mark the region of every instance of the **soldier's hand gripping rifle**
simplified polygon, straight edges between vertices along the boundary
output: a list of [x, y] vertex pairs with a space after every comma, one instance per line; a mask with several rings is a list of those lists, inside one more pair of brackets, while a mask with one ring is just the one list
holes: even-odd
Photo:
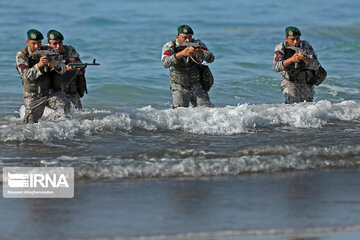
[[[304, 56], [310, 59], [311, 59], [310, 54], [311, 56], [310, 52], [307, 51], [307, 50], [299, 48], [300, 47], [293, 46], [289, 46], [286, 48], [294, 50], [296, 53], [300, 53]], [[298, 62], [295, 62], [294, 67], [297, 68], [298, 68]]]
[[100, 63], [96, 63], [96, 58], [95, 60], [94, 58], [92, 63], [88, 63], [74, 62], [68, 64], [68, 66], [72, 67], [72, 68], [77, 70], [77, 71], [74, 75], [66, 85], [69, 86], [80, 72], [80, 71], [84, 70], [87, 66], [98, 65], [96, 66], [100, 65]]
[[[175, 47], [178, 50], [176, 51], [181, 51], [188, 47], [192, 47], [196, 49], [200, 49], [201, 47], [201, 46], [200, 42], [185, 42], [181, 44], [180, 44]], [[200, 64], [199, 62], [195, 60], [193, 56], [189, 55], [191, 56], [189, 56], [191, 60], [198, 64]], [[187, 59], [187, 63], [189, 60], [190, 59]]]
[[[40, 59], [40, 58], [45, 56], [49, 58], [49, 61], [56, 60], [54, 59], [60, 55], [54, 50], [38, 50], [29, 54], [30, 57], [36, 57]], [[44, 72], [48, 72], [49, 70], [48, 66], [45, 65], [44, 68]]]
[[[313, 78], [309, 81], [307, 81], [308, 83], [313, 84], [318, 86], [319, 85], [326, 79], [327, 73], [325, 69], [320, 65], [318, 70], [314, 71], [315, 73]], [[314, 58], [313, 54], [314, 54], [311, 50], [307, 50], [294, 46], [289, 47], [286, 47], [293, 50], [297, 53], [303, 53], [301, 54], [311, 60], [312, 59]], [[298, 62], [295, 62], [295, 63], [294, 67], [297, 68], [298, 66]]]

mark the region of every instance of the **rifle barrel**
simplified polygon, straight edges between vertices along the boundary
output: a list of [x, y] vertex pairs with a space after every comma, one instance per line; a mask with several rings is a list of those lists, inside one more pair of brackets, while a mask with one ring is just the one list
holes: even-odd
[[81, 62], [73, 63], [69, 63], [68, 65], [72, 67], [86, 68], [88, 65], [100, 65], [100, 63], [96, 63], [96, 59], [94, 59], [92, 63], [79, 63]]

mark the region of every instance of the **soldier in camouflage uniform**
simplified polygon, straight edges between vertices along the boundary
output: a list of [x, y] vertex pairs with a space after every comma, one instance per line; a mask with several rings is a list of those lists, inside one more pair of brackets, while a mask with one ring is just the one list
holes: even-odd
[[42, 117], [45, 107], [48, 107], [54, 110], [62, 110], [66, 116], [70, 109], [70, 102], [59, 92], [53, 92], [50, 76], [51, 72], [56, 72], [62, 75], [66, 70], [65, 65], [57, 58], [51, 59], [47, 56], [33, 56], [30, 54], [40, 50], [47, 50], [52, 51], [57, 55], [56, 51], [52, 47], [40, 44], [43, 37], [43, 35], [35, 29], [30, 29], [27, 33], [27, 40], [26, 42], [28, 46], [20, 51], [16, 55], [16, 67], [21, 77], [24, 90], [24, 98], [25, 112], [24, 123], [36, 123]]
[[301, 33], [299, 29], [293, 26], [289, 26], [285, 30], [286, 37], [284, 42], [276, 45], [273, 66], [273, 71], [280, 72], [282, 77], [281, 88], [287, 104], [302, 102], [312, 102], [314, 98], [314, 85], [320, 85], [325, 79], [327, 74], [324, 68], [320, 65], [315, 52], [309, 42], [300, 39]]
[[83, 97], [85, 92], [87, 93], [86, 82], [83, 70], [78, 71], [77, 69], [74, 69], [68, 65], [70, 63], [81, 62], [79, 54], [73, 46], [69, 45], [63, 45], [64, 36], [58, 31], [54, 30], [50, 30], [47, 34], [48, 40], [48, 44], [54, 48], [60, 55], [61, 60], [65, 62], [66, 66], [66, 73], [62, 75], [54, 72], [52, 77], [54, 90], [63, 92], [68, 99], [73, 103], [74, 107], [78, 110], [82, 110], [82, 104], [80, 98]]
[[[170, 76], [170, 83], [172, 92], [173, 104], [173, 108], [182, 107], [188, 107], [190, 101], [194, 107], [199, 106], [213, 107], [208, 94], [204, 89], [200, 82], [201, 74], [200, 63], [204, 60], [209, 63], [214, 61], [214, 54], [208, 50], [205, 44], [198, 40], [193, 39], [192, 36], [194, 33], [192, 29], [187, 25], [180, 25], [177, 29], [178, 33], [175, 40], [167, 42], [162, 49], [162, 63], [165, 68], [169, 68]], [[199, 42], [202, 46], [199, 48], [187, 47], [184, 49], [180, 49], [176, 46], [185, 42]]]

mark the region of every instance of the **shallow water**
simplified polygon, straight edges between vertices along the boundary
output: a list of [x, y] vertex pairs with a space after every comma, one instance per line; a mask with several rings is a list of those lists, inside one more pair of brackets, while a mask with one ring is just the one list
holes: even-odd
[[[130, 240], [195, 239], [296, 239], [302, 237], [306, 239], [358, 239], [359, 235], [360, 208], [359, 169], [355, 170], [305, 171], [265, 174], [246, 174], [232, 177], [152, 179], [127, 179], [120, 181], [76, 181], [75, 199], [0, 199], [0, 210], [3, 218], [9, 220], [0, 222], [3, 238], [30, 238], [41, 239], [45, 238], [60, 239], [126, 239]], [[25, 223], [19, 232], [12, 222]]]
[[[22, 0], [0, 4], [0, 52], [0, 166], [73, 166], [78, 181], [85, 181], [86, 191], [97, 184], [107, 188], [103, 181], [111, 181], [111, 187], [124, 181], [148, 181], [151, 177], [170, 185], [179, 179], [179, 184], [200, 177], [208, 177], [218, 184], [217, 177], [229, 177], [231, 185], [236, 185], [237, 178], [249, 173], [264, 174], [286, 174], [295, 171], [313, 172], [334, 171], [335, 178], [345, 178], [360, 168], [360, 83], [357, 69], [360, 50], [360, 1], [303, 1], [297, 4], [291, 2], [245, 1], [193, 1], [171, 2], [162, 0], [152, 1], [64, 1], [60, 4], [36, 1], [31, 3]], [[31, 125], [21, 124], [24, 113], [21, 81], [15, 69], [15, 53], [25, 47], [26, 30], [36, 28], [45, 34], [49, 29], [57, 29], [65, 35], [65, 44], [71, 44], [79, 51], [83, 61], [90, 62], [95, 57], [101, 66], [87, 68], [88, 94], [83, 98], [84, 112], [71, 111], [71, 119], [65, 119], [48, 109], [40, 123]], [[215, 55], [216, 59], [210, 66], [215, 77], [215, 84], [209, 93], [215, 108], [172, 109], [168, 70], [161, 66], [160, 58], [162, 45], [175, 38], [176, 26], [189, 23], [195, 31], [194, 37], [202, 40]], [[327, 80], [316, 89], [316, 101], [312, 103], [285, 105], [280, 88], [280, 75], [272, 71], [274, 45], [284, 40], [285, 25], [296, 25], [302, 30], [302, 39], [308, 40], [313, 46], [321, 63], [328, 72]], [[272, 225], [264, 228], [260, 218], [252, 226], [227, 224], [218, 226], [218, 231], [237, 230], [272, 229]], [[31, 223], [18, 209], [20, 201], [6, 200], [10, 216], [14, 212], [16, 221]], [[166, 234], [168, 226], [156, 226], [143, 234]], [[116, 196], [96, 189], [89, 198], [102, 194], [112, 203], [116, 202]], [[130, 229], [128, 233], [116, 232], [107, 236], [135, 236], [137, 229]], [[331, 215], [335, 221], [345, 219], [346, 212], [339, 211]], [[305, 217], [300, 222], [304, 230], [313, 227]], [[185, 234], [194, 231], [179, 223], [178, 229]], [[349, 212], [358, 211], [359, 202], [348, 205]], [[344, 222], [343, 227], [359, 225], [356, 217], [353, 222]], [[316, 236], [320, 239], [335, 239], [334, 234]], [[87, 206], [84, 211], [90, 211], [93, 217], [96, 206]], [[225, 214], [232, 208], [225, 204], [220, 213]], [[50, 208], [65, 208], [50, 201]], [[86, 238], [87, 234], [79, 232], [75, 237]], [[78, 199], [68, 205], [72, 209], [78, 203]], [[263, 186], [257, 185], [253, 188], [260, 193]], [[107, 237], [98, 232], [90, 237]], [[256, 214], [256, 210], [249, 209], [248, 216]], [[345, 198], [352, 196], [350, 191], [343, 193]], [[117, 221], [118, 216], [112, 215], [109, 220]], [[356, 185], [360, 179], [353, 177], [352, 182]], [[332, 221], [320, 227], [332, 227]], [[165, 212], [157, 214], [158, 219], [164, 216]], [[90, 216], [89, 223], [98, 222]], [[37, 225], [30, 225], [27, 229], [33, 230]], [[342, 191], [337, 185], [334, 191]], [[198, 201], [190, 196], [189, 201]], [[293, 208], [302, 208], [301, 203]]]

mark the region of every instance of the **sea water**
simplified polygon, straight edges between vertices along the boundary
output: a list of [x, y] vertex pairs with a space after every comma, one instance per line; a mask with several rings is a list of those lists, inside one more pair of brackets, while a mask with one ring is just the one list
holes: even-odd
[[[349, 169], [360, 169], [360, 84], [358, 71], [360, 48], [360, 3], [354, 0], [346, 1], [246, 1], [227, 0], [223, 1], [147, 1], [143, 0], [127, 1], [39, 1], [28, 1], [0, 2], [0, 70], [0, 166], [74, 166], [77, 179], [99, 180], [104, 179], [116, 180], [134, 178], [146, 179], [150, 178], [238, 176], [249, 173], [276, 173], [296, 170]], [[26, 125], [21, 122], [24, 115], [22, 84], [15, 67], [15, 53], [26, 46], [26, 30], [35, 28], [42, 32], [46, 40], [46, 32], [51, 29], [59, 30], [65, 37], [64, 43], [74, 46], [80, 54], [83, 62], [90, 62], [95, 58], [101, 65], [87, 68], [86, 74], [89, 93], [82, 98], [84, 109], [81, 113], [72, 109], [70, 119], [59, 118], [57, 113], [47, 108], [40, 123]], [[215, 55], [215, 61], [209, 65], [215, 77], [215, 83], [209, 94], [215, 108], [171, 108], [172, 101], [169, 86], [169, 72], [161, 64], [161, 48], [166, 42], [175, 39], [177, 25], [189, 24], [195, 32], [194, 37], [202, 40]], [[274, 46], [284, 40], [284, 28], [288, 25], [298, 26], [302, 33], [301, 38], [310, 42], [318, 55], [318, 59], [328, 73], [327, 81], [315, 88], [316, 97], [314, 102], [285, 105], [280, 86], [280, 74], [272, 71]]]

